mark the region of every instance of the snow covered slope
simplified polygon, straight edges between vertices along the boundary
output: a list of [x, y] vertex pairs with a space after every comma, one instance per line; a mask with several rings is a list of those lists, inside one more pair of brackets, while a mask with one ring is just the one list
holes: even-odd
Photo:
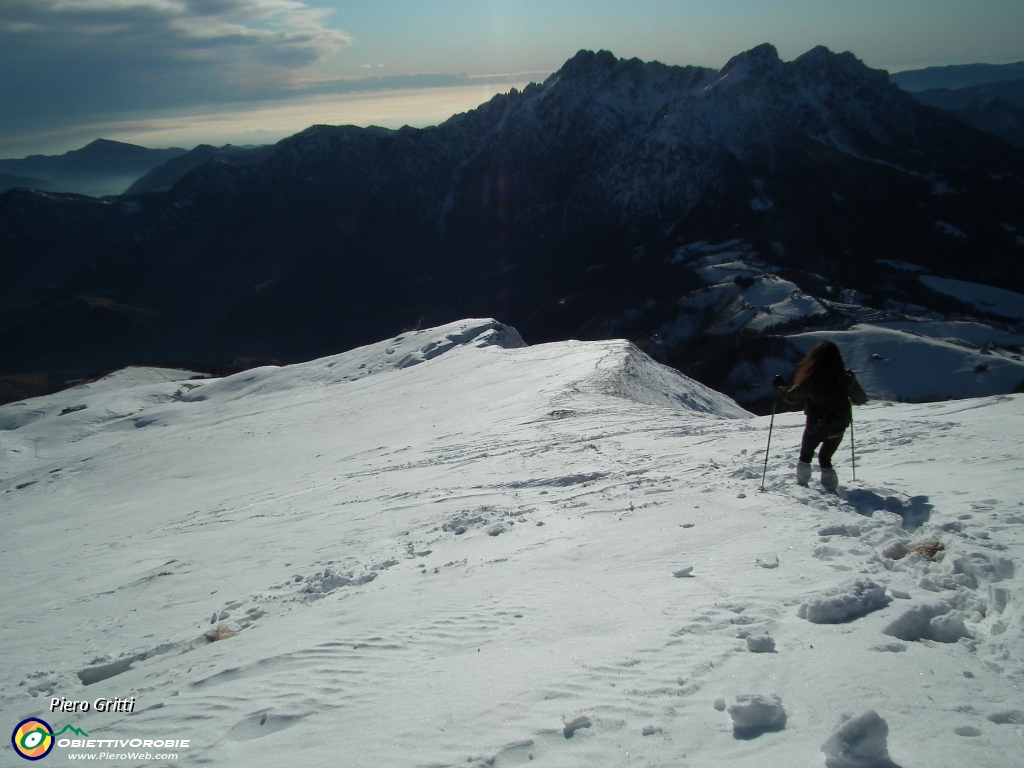
[[[678, 315], [662, 324], [649, 352], [659, 359], [672, 359], [672, 349], [699, 336], [741, 336], [735, 361], [716, 385], [750, 408], [771, 408], [773, 376], [791, 378], [796, 364], [816, 342], [827, 339], [839, 344], [845, 361], [857, 374], [870, 397], [883, 400], [918, 401], [992, 396], [1024, 390], [1024, 326], [1020, 325], [1024, 295], [991, 286], [921, 274], [915, 278], [934, 291], [957, 299], [981, 316], [944, 315], [908, 303], [885, 310], [862, 305], [858, 292], [831, 286], [827, 291], [843, 301], [813, 298], [795, 283], [773, 274], [780, 269], [735, 239], [717, 246], [701, 243], [678, 249], [669, 262], [694, 271], [712, 284], [677, 299]], [[918, 266], [902, 262], [885, 262], [898, 271], [920, 270]], [[807, 280], [819, 280], [820, 276], [806, 274]]]
[[960, 300], [981, 312], [1016, 320], [1024, 319], [1024, 295], [1016, 292], [981, 284], [931, 276], [921, 276], [919, 280], [934, 291], [951, 296]]
[[[789, 360], [769, 356], [755, 363], [744, 361], [730, 373], [730, 388], [742, 399], [772, 396], [771, 381], [774, 375], [792, 376], [792, 361], [799, 360], [820, 340], [831, 340], [839, 346], [846, 365], [853, 369], [869, 397], [876, 400], [927, 401], [991, 396], [1012, 392], [1024, 385], [1024, 361], [1011, 350], [988, 345], [1000, 343], [994, 339], [1013, 340], [1021, 336], [978, 324], [961, 322], [897, 321], [877, 325], [860, 323], [848, 329], [796, 333], [785, 338]], [[985, 339], [972, 345], [963, 337]]]
[[[842, 465], [843, 499], [790, 484], [801, 419], [793, 414], [776, 416], [765, 493], [759, 493], [768, 425], [725, 398], [649, 360], [627, 342], [568, 342], [525, 347], [513, 329], [488, 320], [467, 320], [289, 368], [263, 368], [221, 380], [190, 379], [187, 372], [135, 368], [52, 396], [0, 407], [0, 509], [3, 515], [0, 719], [11, 727], [31, 715], [103, 740], [188, 740], [175, 761], [108, 760], [115, 765], [354, 766], [494, 765], [819, 766], [858, 749], [885, 750], [882, 721], [866, 714], [837, 732], [844, 716], [875, 710], [888, 727], [888, 752], [898, 765], [1018, 765], [1024, 731], [1021, 561], [1024, 549], [1020, 443], [1024, 404], [1020, 395], [929, 405], [872, 404], [857, 411], [857, 483]], [[51, 697], [82, 701], [135, 697], [134, 713], [50, 712]], [[130, 747], [56, 748], [42, 764], [66, 760], [69, 753], [131, 752]], [[7, 746], [0, 762], [23, 765]]]
[[827, 338], [839, 345], [846, 363], [854, 368], [867, 391], [876, 398], [917, 400], [978, 397], [1011, 391], [1024, 380], [1024, 364], [1019, 357], [974, 349], [952, 341], [917, 336], [887, 328], [868, 326], [855, 326], [848, 331], [807, 333], [797, 335], [792, 339], [805, 354], [816, 342]]

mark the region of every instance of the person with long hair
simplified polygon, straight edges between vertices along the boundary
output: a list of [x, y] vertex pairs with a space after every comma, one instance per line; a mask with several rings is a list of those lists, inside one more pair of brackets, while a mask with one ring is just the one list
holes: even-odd
[[811, 463], [815, 450], [819, 448], [818, 459], [821, 470], [820, 480], [823, 487], [831, 493], [838, 489], [838, 478], [832, 466], [831, 460], [841, 442], [846, 429], [852, 422], [851, 404], [862, 405], [867, 402], [867, 397], [852, 371], [846, 369], [839, 348], [832, 341], [821, 341], [812, 348], [797, 366], [793, 384], [787, 387], [782, 376], [775, 376], [774, 391], [784, 402], [794, 405], [803, 403], [806, 419], [796, 471], [798, 485], [808, 485], [812, 472]]

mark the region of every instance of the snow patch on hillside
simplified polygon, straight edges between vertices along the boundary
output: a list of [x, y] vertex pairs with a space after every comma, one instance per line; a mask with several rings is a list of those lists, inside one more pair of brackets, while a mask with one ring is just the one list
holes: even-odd
[[953, 297], [973, 307], [978, 311], [987, 314], [1020, 320], [1024, 318], [1024, 295], [1016, 292], [981, 284], [933, 276], [922, 276], [918, 279], [929, 288], [939, 293]]
[[953, 321], [904, 319], [880, 321], [874, 324], [876, 327], [906, 332], [911, 334], [939, 339], [955, 344], [982, 347], [988, 345], [995, 345], [1003, 347], [1024, 347], [1024, 333], [1005, 330], [976, 322], [966, 321]]
[[838, 345], [847, 366], [853, 369], [870, 398], [884, 400], [923, 401], [989, 396], [1013, 392], [1024, 383], [1024, 362], [1018, 346], [1024, 341], [1021, 335], [976, 323], [903, 319], [855, 325], [846, 330], [809, 331], [793, 333], [784, 337], [789, 351], [784, 356], [770, 355], [760, 359], [741, 359], [728, 375], [727, 384], [742, 403], [772, 397], [771, 382], [775, 375], [792, 378], [794, 364], [819, 341], [830, 340]]
[[185, 401], [199, 401], [212, 398], [231, 399], [285, 391], [310, 383], [328, 385], [357, 381], [371, 375], [390, 373], [417, 365], [446, 354], [452, 354], [468, 347], [481, 348], [492, 346], [504, 349], [524, 347], [525, 343], [516, 330], [491, 319], [469, 319], [430, 329], [409, 331], [391, 339], [351, 350], [347, 352], [282, 369], [274, 365], [250, 370], [207, 385], [184, 396]]
[[802, 356], [818, 341], [829, 339], [839, 346], [846, 364], [856, 372], [858, 379], [870, 397], [889, 400], [920, 400], [979, 397], [1010, 392], [1024, 381], [1024, 362], [1005, 354], [989, 354], [958, 344], [872, 325], [857, 325], [846, 331], [810, 332], [792, 335], [789, 339]]

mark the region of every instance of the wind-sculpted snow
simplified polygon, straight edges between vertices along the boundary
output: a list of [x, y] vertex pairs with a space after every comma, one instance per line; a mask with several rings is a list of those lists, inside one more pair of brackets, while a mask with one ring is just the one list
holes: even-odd
[[933, 605], [920, 605], [910, 609], [888, 625], [882, 632], [906, 641], [926, 639], [943, 643], [955, 643], [962, 638], [973, 637], [965, 626], [963, 613], [955, 610], [947, 603], [938, 603]]
[[405, 332], [391, 339], [362, 347], [338, 355], [284, 368], [266, 367], [252, 370], [206, 385], [199, 391], [190, 392], [182, 398], [187, 401], [198, 401], [213, 398], [237, 398], [263, 393], [276, 393], [307, 384], [326, 385], [357, 381], [367, 376], [401, 370], [467, 347], [481, 348], [492, 346], [508, 349], [522, 348], [525, 344], [516, 330], [490, 319], [470, 319], [435, 328]]
[[[1024, 505], [1020, 497], [1024, 395], [924, 404], [873, 403], [857, 410], [857, 482], [852, 481], [847, 442], [833, 460], [841, 482], [838, 495], [792, 483], [802, 414], [776, 413], [766, 462], [769, 418], [752, 418], [730, 402], [657, 365], [624, 340], [523, 345], [512, 328], [491, 320], [469, 320], [398, 335], [342, 355], [220, 379], [195, 378], [187, 371], [132, 369], [40, 399], [0, 406], [1, 587], [0, 720], [14, 724], [32, 716], [103, 739], [190, 739], [175, 765], [527, 765], [661, 765], [810, 766], [975, 765], [1016, 768], [1020, 761], [1020, 686], [1024, 676]], [[52, 698], [91, 701], [127, 696], [136, 698], [135, 713], [49, 712]]]
[[[160, 424], [154, 414], [159, 413], [163, 405], [179, 399], [190, 389], [198, 386], [204, 376], [188, 371], [172, 369], [133, 367], [114, 372], [98, 380], [78, 385], [49, 396], [13, 403], [0, 407], [0, 431], [33, 431], [37, 455], [40, 449], [45, 453], [53, 443], [74, 443], [93, 435], [130, 430]], [[14, 451], [0, 457], [0, 472], [4, 466], [16, 466], [27, 457]]]
[[[258, 394], [275, 394], [311, 384], [335, 385], [359, 381], [369, 376], [397, 372], [446, 356], [459, 355], [471, 349], [495, 348], [513, 350], [526, 347], [517, 330], [490, 319], [461, 321], [437, 328], [407, 332], [386, 341], [353, 350], [339, 355], [285, 368], [270, 367], [255, 369], [197, 387], [182, 396], [186, 402], [243, 398]], [[577, 383], [603, 394], [617, 395], [643, 404], [682, 409], [731, 418], [745, 418], [751, 415], [728, 398], [654, 361], [627, 341], [585, 343], [567, 342], [551, 345], [564, 355], [565, 370], [585, 370], [585, 365], [573, 360], [590, 361], [595, 353], [602, 355], [594, 364], [595, 372]], [[505, 361], [514, 365], [514, 354]]]
[[824, 595], [812, 597], [801, 605], [797, 615], [813, 623], [822, 624], [832, 624], [848, 622], [885, 607], [892, 601], [885, 593], [885, 588], [868, 579], [858, 579], [833, 589]]
[[822, 744], [821, 751], [826, 754], [825, 768], [901, 768], [890, 759], [887, 744], [889, 730], [886, 721], [873, 710], [868, 710], [855, 717], [850, 717]]
[[766, 733], [784, 729], [787, 717], [780, 698], [776, 695], [743, 694], [738, 696], [736, 703], [728, 707], [727, 711], [732, 719], [734, 736], [739, 739], [753, 739]]
[[607, 358], [598, 364], [598, 371], [604, 374], [598, 379], [599, 391], [620, 396], [643, 404], [674, 408], [732, 418], [747, 418], [751, 415], [729, 398], [671, 369], [657, 363], [631, 344], [618, 342], [607, 343], [611, 350]]

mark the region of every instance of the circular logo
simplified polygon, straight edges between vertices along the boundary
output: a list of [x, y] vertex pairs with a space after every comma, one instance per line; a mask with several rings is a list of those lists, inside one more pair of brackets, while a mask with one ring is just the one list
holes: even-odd
[[54, 745], [54, 734], [50, 725], [41, 719], [35, 718], [29, 718], [18, 724], [12, 734], [11, 741], [16, 752], [22, 757], [29, 760], [39, 760], [49, 754]]

